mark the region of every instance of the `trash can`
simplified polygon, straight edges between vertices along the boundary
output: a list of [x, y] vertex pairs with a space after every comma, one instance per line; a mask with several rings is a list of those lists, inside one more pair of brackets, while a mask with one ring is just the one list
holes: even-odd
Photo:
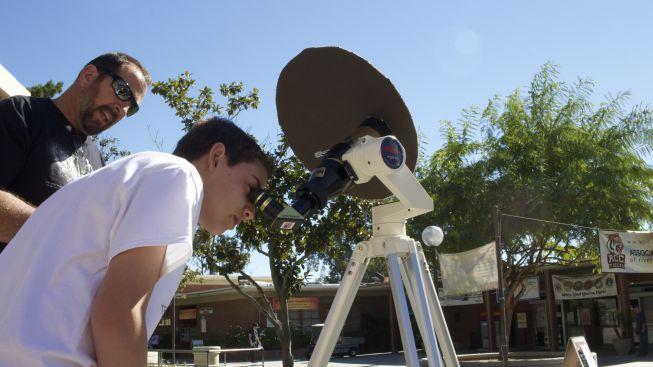
[[218, 366], [219, 360], [220, 346], [202, 346], [198, 347], [193, 347], [193, 361], [195, 366], [200, 367]]

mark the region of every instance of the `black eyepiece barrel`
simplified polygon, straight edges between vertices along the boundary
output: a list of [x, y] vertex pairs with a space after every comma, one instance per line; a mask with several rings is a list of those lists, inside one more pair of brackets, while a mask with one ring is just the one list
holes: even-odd
[[275, 220], [281, 212], [283, 210], [283, 206], [276, 200], [269, 196], [267, 192], [259, 188], [256, 188], [251, 191], [249, 195], [250, 200], [255, 207], [262, 213], [264, 217], [270, 220]]

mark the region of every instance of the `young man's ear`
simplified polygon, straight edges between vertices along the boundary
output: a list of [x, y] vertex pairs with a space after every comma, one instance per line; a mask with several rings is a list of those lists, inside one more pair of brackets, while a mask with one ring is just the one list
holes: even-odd
[[81, 70], [79, 74], [77, 79], [81, 87], [86, 87], [90, 85], [99, 77], [99, 72], [95, 65], [88, 64]]
[[211, 170], [217, 168], [220, 163], [220, 161], [226, 159], [226, 150], [224, 144], [219, 142], [214, 144], [211, 149], [209, 153], [209, 169]]

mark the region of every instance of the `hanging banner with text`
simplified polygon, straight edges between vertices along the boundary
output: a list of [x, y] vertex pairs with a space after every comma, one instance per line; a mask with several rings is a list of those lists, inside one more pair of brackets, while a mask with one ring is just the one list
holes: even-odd
[[[319, 301], [317, 297], [292, 297], [287, 300], [289, 310], [319, 310]], [[272, 300], [273, 308], [276, 310], [280, 310], [280, 302], [275, 296]]]
[[599, 237], [602, 272], [646, 273], [653, 273], [653, 232], [625, 232], [607, 231], [599, 230]]
[[494, 241], [486, 245], [464, 252], [452, 254], [440, 254], [440, 264], [442, 272], [443, 287], [445, 295], [449, 296], [456, 295], [465, 295], [498, 288], [498, 275], [497, 262]]
[[552, 275], [552, 281], [554, 289], [555, 299], [560, 300], [581, 299], [613, 296], [617, 296], [617, 289], [614, 274], [597, 274], [599, 275], [579, 276], [566, 276]]

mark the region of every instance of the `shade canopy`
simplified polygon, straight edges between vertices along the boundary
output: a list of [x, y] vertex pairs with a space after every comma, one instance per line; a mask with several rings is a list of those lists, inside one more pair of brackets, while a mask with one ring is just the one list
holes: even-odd
[[[276, 94], [276, 101], [279, 123], [294, 153], [311, 171], [319, 165], [320, 160], [315, 153], [324, 151], [356, 134], [360, 126], [367, 118], [372, 117], [383, 121], [390, 131], [401, 143], [406, 151], [406, 165], [414, 171], [417, 158], [418, 144], [415, 128], [409, 112], [401, 97], [390, 81], [367, 61], [353, 53], [337, 47], [306, 48], [285, 66], [279, 77]], [[374, 178], [366, 183], [352, 186], [344, 193], [366, 199], [382, 199], [392, 194], [378, 179]]]

